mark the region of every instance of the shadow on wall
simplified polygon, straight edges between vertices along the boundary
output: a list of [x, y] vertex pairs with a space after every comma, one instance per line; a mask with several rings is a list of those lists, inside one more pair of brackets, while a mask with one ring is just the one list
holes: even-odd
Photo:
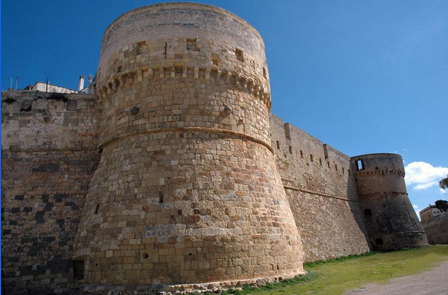
[[[349, 201], [348, 203], [351, 211], [358, 226], [360, 230], [363, 234], [368, 245], [371, 252], [373, 249], [371, 243], [369, 239], [366, 226], [364, 221], [364, 217], [361, 210], [359, 203], [359, 198], [358, 200], [357, 194], [353, 194], [356, 195], [357, 200], [355, 202], [353, 201]], [[350, 191], [352, 189], [356, 190], [356, 186], [355, 181], [354, 174], [350, 174], [352, 175], [348, 178], [347, 187], [347, 191]], [[352, 171], [356, 171], [356, 167], [351, 167]]]

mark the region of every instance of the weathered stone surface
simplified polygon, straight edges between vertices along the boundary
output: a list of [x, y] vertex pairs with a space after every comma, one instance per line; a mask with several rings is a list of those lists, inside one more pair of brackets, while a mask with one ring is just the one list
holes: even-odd
[[276, 156], [277, 168], [281, 176], [298, 229], [304, 245], [305, 261], [323, 260], [343, 256], [363, 253], [369, 251], [369, 245], [366, 238], [366, 231], [360, 210], [353, 175], [350, 170], [350, 158], [296, 127], [286, 123], [275, 115], [271, 115], [271, 133], [272, 147]]
[[423, 224], [423, 227], [426, 233], [428, 240], [429, 244], [448, 244], [448, 213], [444, 213], [435, 217], [433, 220], [427, 223]]
[[405, 173], [402, 158], [396, 154], [384, 154], [373, 154], [358, 156], [351, 159], [353, 169], [355, 170], [355, 180], [359, 197], [359, 201], [370, 241], [374, 250], [395, 250], [403, 248], [424, 246], [428, 245], [427, 237], [410, 202], [406, 189], [404, 178]]
[[[55, 289], [69, 287], [73, 282], [72, 256], [74, 240], [90, 179], [98, 161], [96, 133], [99, 110], [96, 96], [66, 95], [67, 101], [52, 99], [52, 95], [35, 92], [7, 92], [2, 94], [2, 268], [3, 287], [5, 291], [19, 291], [25, 288], [34, 292], [52, 293]], [[63, 125], [64, 120], [68, 117], [79, 122], [75, 125]], [[70, 101], [78, 101], [77, 108], [68, 110], [67, 106]], [[31, 109], [26, 112], [21, 111], [24, 100]], [[45, 113], [52, 117], [52, 124], [44, 121]], [[15, 102], [4, 103], [7, 97], [14, 98]], [[93, 135], [86, 138], [85, 133]]]
[[91, 182], [75, 244], [75, 259], [86, 261], [86, 284], [146, 285], [220, 282], [222, 288], [242, 279], [290, 277], [303, 273], [301, 242], [270, 147], [269, 122], [270, 98], [263, 41], [257, 32], [243, 20], [221, 9], [199, 4], [177, 4], [150, 6], [132, 11], [120, 17], [107, 29], [103, 40], [97, 81], [103, 113], [100, 122], [99, 146], [103, 150], [100, 162]]
[[[74, 291], [82, 277], [82, 294], [178, 294], [192, 291], [215, 292], [224, 288], [240, 288], [245, 284], [262, 285], [303, 273], [302, 262], [369, 252], [369, 243], [381, 237], [387, 249], [423, 245], [425, 241], [405, 191], [401, 163], [396, 156], [381, 158], [378, 171], [372, 171], [375, 161], [367, 163], [368, 169], [354, 173], [354, 160], [299, 129], [270, 114], [271, 103], [269, 79], [263, 41], [255, 29], [235, 15], [216, 7], [189, 3], [169, 3], [141, 8], [122, 15], [105, 32], [96, 84], [97, 95], [60, 94], [23, 91], [2, 93], [2, 287], [6, 291], [48, 294]], [[377, 223], [363, 218], [362, 210], [371, 209]], [[379, 158], [375, 156], [361, 156], [365, 161]]]

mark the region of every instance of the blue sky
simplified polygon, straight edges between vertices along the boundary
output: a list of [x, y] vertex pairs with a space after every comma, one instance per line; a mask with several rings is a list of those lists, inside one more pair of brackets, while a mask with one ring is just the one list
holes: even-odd
[[[421, 1], [260, 1], [227, 0], [223, 1], [197, 1], [222, 7], [244, 18], [258, 30], [265, 40], [271, 83], [274, 113], [350, 156], [379, 152], [395, 152], [403, 156], [407, 169], [408, 192], [414, 205], [421, 209], [438, 199], [448, 197], [434, 184], [448, 172], [448, 130], [447, 126], [448, 108], [448, 1], [441, 0]], [[102, 35], [108, 25], [121, 14], [131, 9], [160, 2], [131, 0], [123, 1], [44, 1], [4, 0], [2, 4], [2, 34], [1, 77], [2, 89], [8, 89], [11, 77], [19, 77], [19, 88], [48, 78], [52, 84], [73, 88], [77, 88], [77, 80], [80, 75], [96, 74]]]

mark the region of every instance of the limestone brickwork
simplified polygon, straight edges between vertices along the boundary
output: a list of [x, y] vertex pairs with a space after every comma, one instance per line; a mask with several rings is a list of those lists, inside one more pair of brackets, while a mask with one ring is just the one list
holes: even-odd
[[99, 143], [102, 153], [98, 168], [91, 182], [76, 240], [75, 259], [86, 261], [86, 283], [96, 285], [106, 284], [129, 285], [178, 285], [200, 283], [226, 282], [230, 284], [261, 278], [291, 277], [303, 273], [301, 242], [270, 148], [269, 125], [270, 95], [263, 41], [252, 27], [236, 16], [220, 9], [204, 5], [179, 3], [145, 7], [124, 14], [105, 31], [97, 77], [97, 85], [102, 107]]
[[428, 242], [430, 244], [448, 244], [448, 230], [447, 232], [448, 224], [448, 212], [443, 212], [442, 214], [438, 215], [430, 221], [426, 223], [422, 224], [424, 229], [427, 236]]
[[350, 158], [296, 127], [285, 122], [275, 115], [271, 115], [271, 133], [272, 147], [274, 151], [278, 170], [281, 176], [298, 229], [304, 244], [305, 261], [324, 260], [337, 257], [368, 252], [370, 248], [366, 238], [366, 231], [358, 203], [358, 199], [354, 182], [353, 174], [350, 170]]
[[[47, 294], [68, 292], [80, 286], [86, 292], [109, 290], [163, 289], [170, 291], [214, 290], [283, 279], [303, 274], [302, 262], [363, 253], [373, 247], [386, 250], [427, 244], [405, 190], [401, 158], [396, 155], [367, 155], [352, 159], [301, 130], [272, 115], [269, 76], [262, 38], [254, 28], [234, 14], [212, 6], [190, 3], [169, 3], [144, 7], [123, 14], [107, 28], [103, 38], [99, 66], [95, 81], [96, 95], [88, 95], [15, 91], [2, 94], [2, 291]], [[366, 169], [354, 171], [357, 159], [363, 159]], [[364, 217], [367, 208], [374, 218]], [[384, 246], [378, 247], [378, 239], [382, 239]]]
[[366, 225], [369, 238], [374, 250], [394, 250], [409, 247], [415, 247], [424, 246], [428, 244], [426, 235], [409, 200], [404, 180], [405, 173], [403, 163], [401, 156], [393, 154], [380, 153], [382, 154], [371, 154], [354, 157], [351, 160], [354, 172], [360, 206], [364, 216], [364, 220]]
[[8, 292], [23, 292], [25, 289], [35, 294], [41, 293], [63, 292], [73, 281], [73, 248], [74, 240], [91, 177], [98, 161], [97, 140], [99, 109], [96, 96], [31, 92], [7, 92], [2, 94], [2, 290]]

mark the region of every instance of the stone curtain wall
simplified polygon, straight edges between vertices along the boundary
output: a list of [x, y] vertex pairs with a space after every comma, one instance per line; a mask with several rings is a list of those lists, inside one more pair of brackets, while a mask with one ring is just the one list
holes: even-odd
[[261, 278], [271, 280], [303, 274], [301, 242], [270, 148], [269, 126], [270, 95], [263, 41], [253, 28], [235, 15], [211, 6], [188, 3], [172, 3], [141, 8], [124, 14], [107, 29], [103, 39], [97, 85], [103, 112], [99, 144], [103, 152], [97, 171], [92, 179], [76, 241], [76, 258], [86, 262], [86, 283], [94, 285], [108, 284], [129, 285], [172, 285], [176, 288], [189, 288], [198, 283], [232, 286], [256, 281]]
[[422, 225], [426, 233], [428, 240], [429, 244], [448, 244], [448, 213], [443, 214], [436, 217], [431, 221]]
[[69, 94], [57, 94], [21, 91], [23, 92], [2, 92], [2, 291], [19, 292], [25, 289], [35, 293], [45, 293], [62, 292], [65, 288], [74, 284], [74, 278], [72, 257], [74, 240], [90, 179], [98, 161], [97, 144], [97, 120], [99, 113], [96, 96]]
[[287, 124], [275, 115], [271, 115], [271, 129], [272, 147], [274, 151], [278, 170], [280, 174], [303, 242], [305, 254], [305, 261], [323, 260], [348, 255], [363, 253], [369, 251], [365, 228], [359, 207], [352, 172], [350, 168], [350, 158], [294, 126]]

